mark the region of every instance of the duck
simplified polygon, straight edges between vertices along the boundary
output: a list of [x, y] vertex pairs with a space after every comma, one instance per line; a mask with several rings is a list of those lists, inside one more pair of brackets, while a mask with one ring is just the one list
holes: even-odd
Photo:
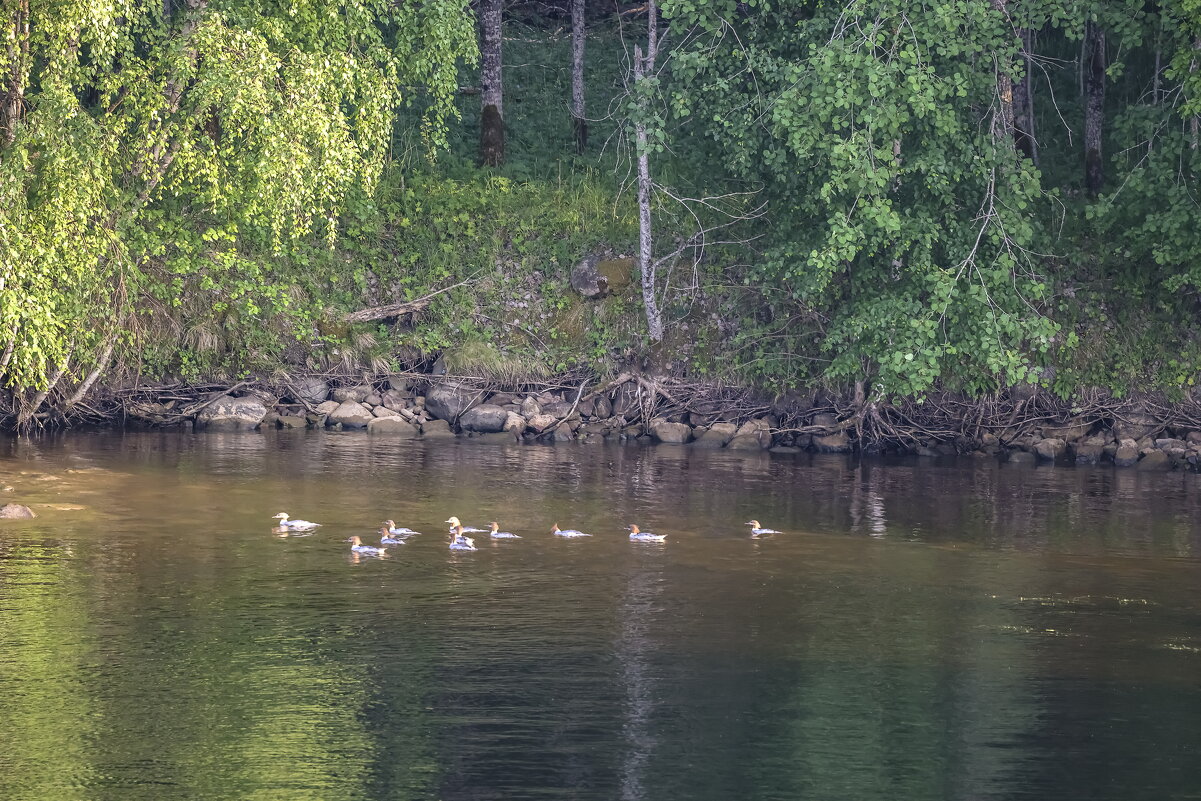
[[477, 550], [473, 539], [468, 537], [464, 536], [464, 530], [461, 525], [457, 525], [452, 529], [449, 547], [452, 550], [464, 550], [473, 551]]
[[762, 527], [758, 520], [751, 520], [743, 525], [751, 526], [752, 536], [756, 536], [782, 533], [782, 532], [774, 529]]
[[454, 531], [457, 526], [462, 532], [471, 533], [487, 533], [488, 529], [467, 526], [463, 526], [458, 518], [452, 515], [446, 522], [451, 525], [450, 531]]
[[388, 527], [379, 529], [378, 533], [381, 535], [380, 540], [381, 545], [399, 545], [406, 544], [405, 539], [394, 536], [390, 533]]
[[521, 538], [520, 536], [509, 532], [503, 532], [499, 531], [499, 524], [495, 521], [490, 522], [490, 535], [492, 539], [514, 539]]
[[394, 536], [410, 536], [420, 534], [418, 531], [405, 527], [397, 527], [394, 520], [389, 519], [382, 522], [389, 535]]
[[571, 538], [582, 537], [593, 536], [582, 531], [570, 529], [566, 530], [561, 530], [556, 522], [553, 527], [551, 533], [556, 536]]
[[646, 532], [640, 530], [639, 526], [632, 524], [626, 527], [630, 531], [629, 538], [632, 541], [647, 542], [665, 542], [667, 535], [657, 535], [648, 531]]
[[346, 539], [345, 542], [351, 542], [351, 551], [360, 555], [375, 556], [386, 556], [386, 549], [382, 547], [371, 546], [363, 544], [359, 536], [353, 536]]
[[290, 520], [286, 512], [280, 512], [271, 518], [279, 521], [278, 528], [286, 530], [297, 531], [310, 531], [322, 525], [312, 522], [298, 519], [294, 520]]

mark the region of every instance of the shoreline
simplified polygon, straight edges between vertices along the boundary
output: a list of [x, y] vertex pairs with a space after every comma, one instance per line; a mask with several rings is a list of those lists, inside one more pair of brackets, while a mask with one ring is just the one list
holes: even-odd
[[56, 420], [47, 415], [40, 421], [43, 428], [66, 428], [70, 422], [98, 428], [185, 428], [190, 430], [253, 431], [267, 428], [355, 430], [396, 439], [465, 438], [528, 444], [632, 440], [669, 446], [748, 451], [887, 454], [926, 457], [968, 456], [1020, 463], [1112, 464], [1122, 469], [1201, 471], [1201, 404], [1190, 400], [1172, 404], [1161, 396], [1115, 399], [1097, 390], [1067, 402], [1035, 387], [1021, 386], [980, 400], [950, 395], [895, 402], [859, 401], [826, 393], [767, 398], [746, 389], [697, 384], [669, 377], [623, 372], [611, 381], [568, 380], [507, 385], [481, 379], [419, 373], [391, 374], [358, 379], [313, 375], [277, 380], [245, 380], [232, 385], [169, 385], [111, 390], [86, 419]]

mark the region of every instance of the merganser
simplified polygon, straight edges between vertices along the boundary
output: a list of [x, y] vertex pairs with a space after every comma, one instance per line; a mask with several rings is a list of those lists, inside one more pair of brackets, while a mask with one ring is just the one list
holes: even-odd
[[420, 534], [419, 532], [407, 527], [397, 527], [393, 520], [389, 519], [384, 521], [382, 525], [386, 528], [389, 535], [396, 536], [410, 536]]
[[556, 536], [572, 538], [579, 537], [587, 537], [591, 535], [578, 530], [561, 530], [556, 523], [552, 529], [552, 534]]
[[752, 520], [744, 524], [751, 527], [752, 536], [756, 536], [772, 534], [778, 534], [783, 532], [774, 529], [762, 527], [758, 520]]
[[626, 528], [630, 531], [629, 538], [632, 541], [649, 542], [664, 542], [666, 539], [666, 535], [656, 535], [650, 532], [643, 532], [637, 525], [631, 524]]
[[286, 512], [280, 512], [271, 518], [279, 520], [278, 528], [293, 531], [308, 531], [314, 529], [322, 525], [304, 520], [289, 520], [288, 516]]
[[380, 547], [363, 545], [359, 536], [352, 536], [344, 541], [352, 543], [351, 551], [362, 555], [375, 556], [386, 556], [386, 549]]
[[463, 526], [458, 518], [452, 515], [446, 522], [451, 524], [450, 531], [454, 531], [456, 527], [460, 528], [462, 532], [471, 533], [487, 533], [489, 529], [476, 528], [478, 527]]
[[390, 545], [407, 544], [404, 539], [392, 536], [389, 532], [388, 528], [380, 528], [378, 533], [381, 535], [380, 541], [381, 545]]
[[464, 528], [460, 525], [456, 525], [452, 530], [450, 539], [449, 548], [453, 550], [466, 550], [473, 551], [477, 550], [473, 539], [463, 535]]
[[509, 532], [502, 532], [498, 530], [499, 526], [495, 520], [490, 523], [491, 538], [496, 539], [512, 539], [521, 538], [520, 536]]

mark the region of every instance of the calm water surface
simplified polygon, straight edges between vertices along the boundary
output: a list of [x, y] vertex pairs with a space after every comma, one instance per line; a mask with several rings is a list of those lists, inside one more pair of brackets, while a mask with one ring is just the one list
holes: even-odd
[[[509, 447], [460, 442], [429, 445], [347, 434], [284, 432], [278, 435], [80, 434], [45, 441], [0, 441], [0, 485], [41, 514], [34, 522], [0, 522], [0, 799], [64, 801], [71, 799], [622, 799], [651, 801], [757, 799], [1201, 799], [1201, 484], [1197, 476], [999, 466], [990, 462], [902, 463], [612, 446]], [[344, 537], [371, 534], [384, 516], [427, 533], [383, 559], [351, 560]], [[453, 513], [478, 526], [492, 519], [525, 538], [452, 554], [440, 523]], [[276, 538], [268, 518], [279, 510], [326, 524], [312, 538]], [[629, 543], [621, 526], [632, 521], [670, 537], [664, 546]], [[740, 524], [753, 516], [787, 534], [754, 541]], [[591, 540], [560, 540], [547, 534], [553, 522], [595, 533]]]

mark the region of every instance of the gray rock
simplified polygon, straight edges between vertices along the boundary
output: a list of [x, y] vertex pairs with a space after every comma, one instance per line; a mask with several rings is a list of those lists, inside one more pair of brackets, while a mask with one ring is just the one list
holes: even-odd
[[527, 427], [535, 432], [541, 433], [556, 423], [558, 418], [548, 414], [537, 414], [527, 420]]
[[557, 442], [564, 442], [574, 440], [574, 434], [569, 427], [564, 425], [555, 429], [551, 436], [552, 441]]
[[371, 407], [382, 405], [383, 400], [381, 395], [373, 392], [365, 397], [365, 399], [361, 402]]
[[0, 519], [31, 519], [37, 516], [29, 507], [19, 504], [11, 503], [0, 506]]
[[1019, 450], [1012, 450], [1008, 456], [1008, 462], [1014, 464], [1033, 464], [1037, 461], [1034, 454], [1027, 451]]
[[540, 404], [532, 396], [528, 396], [520, 403], [521, 414], [528, 419], [543, 413]]
[[368, 434], [384, 434], [395, 435], [407, 438], [412, 438], [418, 435], [417, 428], [399, 416], [373, 418], [367, 425]]
[[339, 405], [327, 418], [327, 424], [332, 425], [340, 424], [345, 429], [352, 429], [365, 428], [372, 420], [376, 419], [369, 409], [357, 402], [348, 400]]
[[729, 441], [725, 447], [735, 450], [762, 450], [770, 447], [772, 438], [766, 422], [760, 419], [756, 419], [747, 422], [740, 426], [733, 437]]
[[1185, 440], [1191, 445], [1197, 445], [1201, 444], [1201, 431], [1189, 431]]
[[467, 431], [490, 433], [500, 432], [504, 430], [509, 413], [499, 406], [491, 404], [484, 404], [470, 409], [463, 413], [459, 419], [460, 427]]
[[633, 267], [633, 259], [611, 259], [603, 260], [591, 254], [573, 268], [570, 278], [572, 288], [586, 298], [593, 299], [600, 298], [613, 291], [618, 291], [630, 283]]
[[1166, 451], [1179, 450], [1187, 450], [1188, 445], [1185, 441], [1173, 438], [1161, 438], [1155, 440], [1154, 444], [1157, 449]]
[[296, 382], [293, 388], [296, 399], [311, 404], [317, 404], [326, 400], [329, 395], [329, 384], [322, 379], [315, 377], [305, 377]]
[[602, 396], [595, 399], [593, 413], [595, 417], [602, 419], [611, 417], [613, 413], [613, 407], [611, 401], [606, 397]]
[[316, 413], [325, 416], [331, 414], [340, 407], [340, 402], [331, 400], [318, 404], [315, 408]]
[[446, 383], [433, 386], [427, 392], [424, 402], [425, 407], [433, 416], [442, 420], [452, 422], [481, 401], [483, 393], [452, 383]]
[[1070, 422], [1061, 426], [1042, 426], [1042, 432], [1044, 439], [1059, 439], [1063, 440], [1067, 443], [1076, 441], [1085, 437], [1092, 426], [1091, 422]]
[[515, 412], [507, 411], [506, 418], [503, 429], [505, 431], [513, 432], [515, 436], [519, 436], [524, 433], [526, 426], [526, 421], [523, 416]]
[[650, 426], [651, 435], [661, 443], [672, 444], [685, 444], [692, 438], [692, 428], [686, 424], [677, 422], [670, 422], [666, 420], [652, 420]]
[[1076, 442], [1069, 448], [1077, 464], [1096, 464], [1100, 459], [1104, 452], [1105, 444], [1086, 441], [1084, 442]]
[[812, 445], [818, 452], [825, 453], [848, 453], [851, 449], [850, 439], [846, 431], [839, 431], [832, 434], [826, 435], [814, 435], [812, 439]]
[[283, 415], [278, 418], [277, 424], [280, 428], [295, 429], [307, 427], [308, 422], [305, 417], [289, 415]]
[[249, 396], [238, 398], [225, 397], [211, 403], [196, 414], [196, 423], [198, 427], [226, 430], [252, 430], [257, 428], [267, 413], [267, 408], [260, 399]]
[[374, 392], [373, 388], [368, 385], [359, 385], [359, 386], [339, 388], [333, 390], [331, 394], [331, 399], [343, 403], [348, 401], [355, 402], [361, 402]]
[[487, 401], [487, 403], [498, 406], [503, 406], [520, 402], [517, 396], [510, 393], [501, 392], [497, 392], [490, 397]]
[[454, 438], [454, 433], [445, 420], [436, 419], [424, 422], [421, 428], [423, 437], [428, 438]]
[[504, 431], [500, 432], [494, 432], [478, 433], [472, 434], [472, 440], [497, 444], [511, 444], [516, 443], [518, 438], [514, 431]]
[[1053, 461], [1063, 454], [1066, 449], [1066, 443], [1063, 439], [1055, 438], [1045, 438], [1036, 443], [1034, 447], [1035, 451], [1039, 458], [1044, 460]]
[[697, 437], [693, 447], [715, 449], [724, 447], [735, 435], [738, 427], [731, 423], [715, 423]]
[[395, 417], [399, 417], [401, 416], [398, 411], [385, 407], [387, 406], [377, 406], [371, 410], [373, 415], [377, 418]]
[[1118, 440], [1129, 439], [1138, 440], [1149, 435], [1161, 427], [1159, 420], [1151, 415], [1139, 412], [1133, 412], [1125, 415], [1123, 419], [1116, 420], [1114, 427], [1114, 434]]
[[407, 391], [409, 387], [408, 379], [402, 376], [389, 376], [387, 380], [390, 389], [394, 391], [403, 392]]
[[1149, 453], [1139, 460], [1136, 466], [1136, 470], [1143, 471], [1163, 471], [1170, 470], [1172, 466], [1172, 461], [1168, 454], [1162, 451], [1155, 450]]

